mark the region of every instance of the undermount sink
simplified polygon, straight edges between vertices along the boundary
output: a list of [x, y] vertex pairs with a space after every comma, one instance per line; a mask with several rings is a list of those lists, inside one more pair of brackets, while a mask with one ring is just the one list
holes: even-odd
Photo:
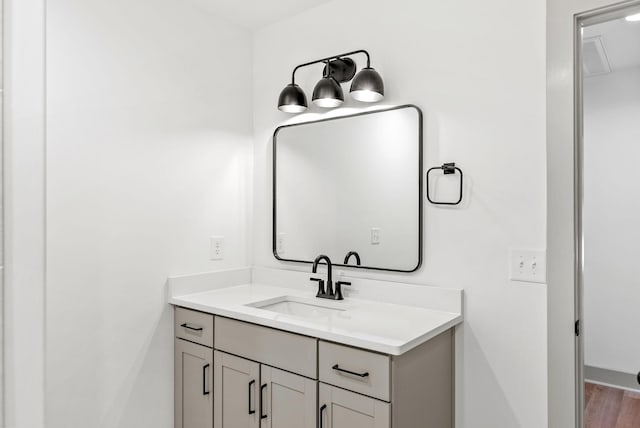
[[327, 317], [345, 311], [347, 307], [338, 307], [336, 303], [327, 302], [327, 304], [316, 303], [312, 301], [301, 301], [304, 299], [288, 296], [283, 296], [278, 298], [257, 302], [247, 305], [256, 308], [286, 315], [307, 318], [320, 318]]

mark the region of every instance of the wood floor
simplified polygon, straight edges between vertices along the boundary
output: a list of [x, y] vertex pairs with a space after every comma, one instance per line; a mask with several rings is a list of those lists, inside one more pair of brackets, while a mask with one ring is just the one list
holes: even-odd
[[585, 428], [640, 428], [640, 393], [628, 391], [587, 383], [585, 385], [585, 413], [584, 418], [585, 424]]

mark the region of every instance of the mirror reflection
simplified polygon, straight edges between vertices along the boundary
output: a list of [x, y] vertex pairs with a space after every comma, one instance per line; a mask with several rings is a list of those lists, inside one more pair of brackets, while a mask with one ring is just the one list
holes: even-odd
[[274, 133], [274, 217], [273, 246], [274, 255], [281, 260], [311, 263], [319, 254], [326, 254], [336, 264], [359, 265], [364, 268], [400, 271], [413, 271], [419, 267], [421, 260], [421, 228], [422, 114], [416, 106], [403, 106], [390, 109], [280, 127]]

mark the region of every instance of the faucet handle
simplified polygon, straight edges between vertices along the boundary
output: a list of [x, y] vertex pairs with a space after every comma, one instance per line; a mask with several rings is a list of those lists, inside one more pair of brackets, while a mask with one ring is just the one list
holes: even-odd
[[325, 293], [324, 283], [325, 285], [324, 279], [311, 277], [310, 280], [310, 281], [314, 281], [318, 282], [318, 288], [317, 295], [324, 295]]
[[351, 282], [343, 281], [337, 281], [335, 284], [335, 300], [344, 300], [344, 299], [342, 292], [342, 285], [344, 285], [351, 286]]

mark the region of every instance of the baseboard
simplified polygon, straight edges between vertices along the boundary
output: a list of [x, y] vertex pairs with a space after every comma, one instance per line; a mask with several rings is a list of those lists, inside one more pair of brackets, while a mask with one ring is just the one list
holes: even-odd
[[599, 384], [634, 391], [640, 392], [640, 383], [638, 385], [637, 374], [632, 374], [590, 366], [584, 366], [585, 382]]

